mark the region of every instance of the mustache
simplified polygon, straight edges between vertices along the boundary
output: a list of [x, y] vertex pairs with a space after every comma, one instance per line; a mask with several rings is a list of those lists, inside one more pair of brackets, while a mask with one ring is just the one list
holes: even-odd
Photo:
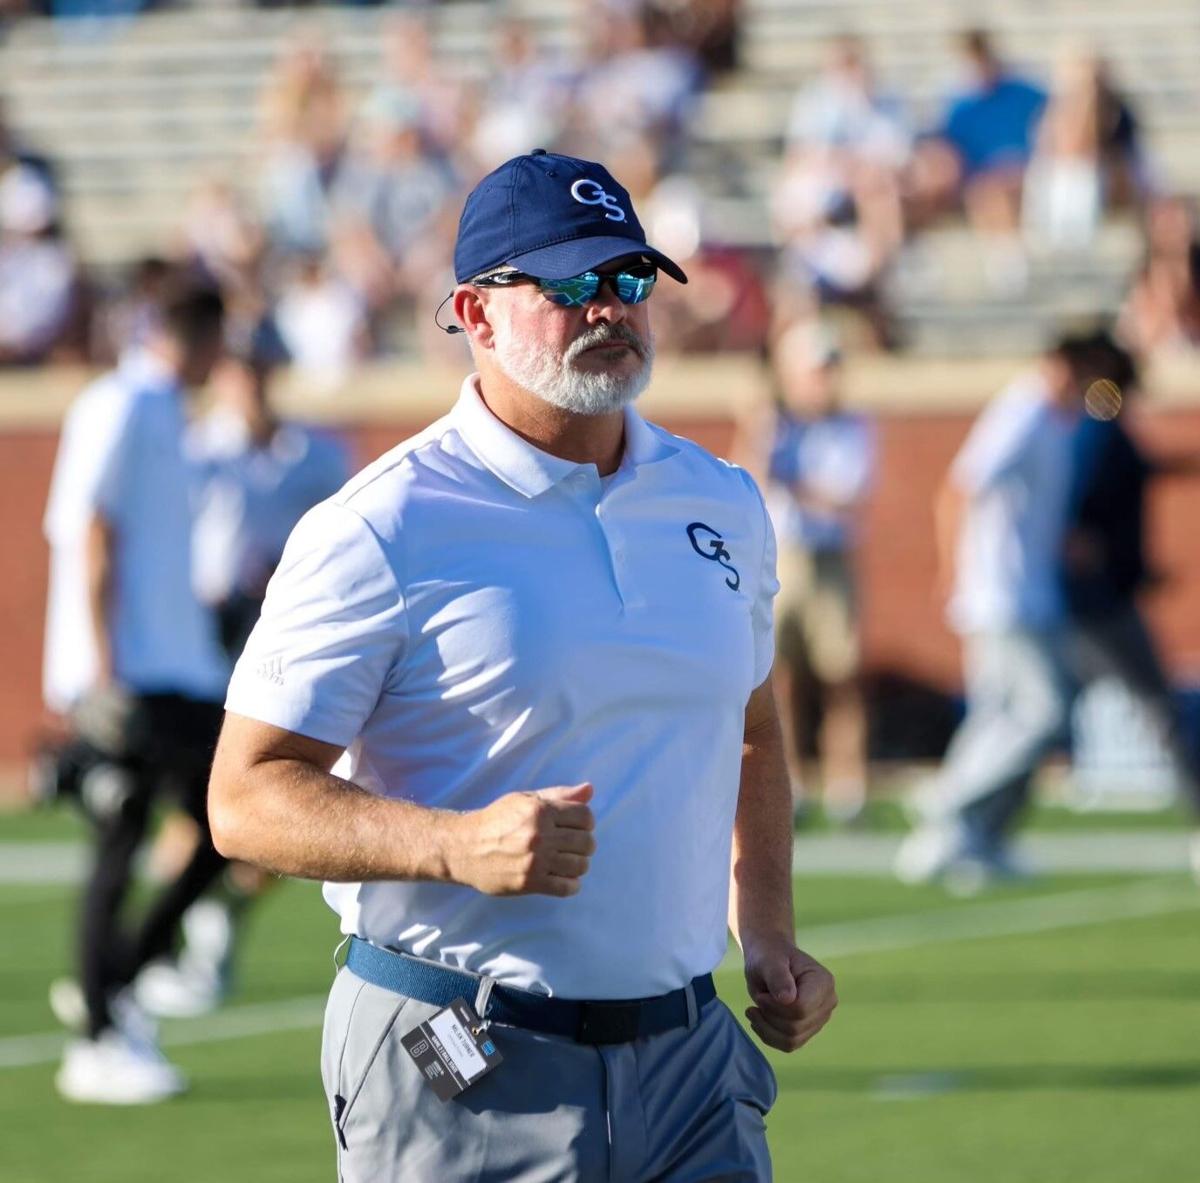
[[607, 324], [602, 323], [584, 331], [572, 342], [567, 351], [567, 360], [572, 360], [588, 349], [614, 343], [627, 344], [637, 352], [640, 357], [645, 358], [647, 350], [646, 342], [629, 327], [621, 323]]

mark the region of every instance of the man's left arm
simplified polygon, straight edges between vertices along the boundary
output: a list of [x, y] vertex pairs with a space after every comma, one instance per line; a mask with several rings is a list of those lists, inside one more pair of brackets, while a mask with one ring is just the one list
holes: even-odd
[[789, 1053], [801, 1047], [825, 1025], [837, 1003], [833, 977], [823, 966], [796, 946], [792, 891], [792, 810], [790, 786], [783, 755], [782, 736], [769, 677], [752, 693], [746, 712], [740, 786], [732, 847], [729, 925], [743, 952], [747, 987], [753, 1004], [745, 1013], [755, 1033], [767, 1045]]

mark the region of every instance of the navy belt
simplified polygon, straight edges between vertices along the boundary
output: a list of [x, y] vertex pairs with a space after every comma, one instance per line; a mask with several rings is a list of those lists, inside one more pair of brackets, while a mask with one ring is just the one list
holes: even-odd
[[[577, 1001], [548, 996], [497, 984], [492, 990], [483, 1017], [498, 1023], [566, 1037], [585, 1044], [617, 1044], [695, 1024], [700, 1009], [717, 995], [711, 973], [696, 977], [689, 986], [659, 996], [630, 1000]], [[355, 937], [351, 941], [345, 967], [365, 981], [422, 1002], [443, 1007], [461, 997], [473, 1003], [481, 980], [475, 975], [394, 952]]]

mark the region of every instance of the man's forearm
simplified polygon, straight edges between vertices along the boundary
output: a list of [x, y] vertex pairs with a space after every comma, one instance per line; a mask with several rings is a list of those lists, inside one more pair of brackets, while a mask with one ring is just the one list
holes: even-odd
[[[282, 758], [261, 762], [237, 774], [216, 768], [210, 798], [210, 816], [215, 844], [222, 854], [295, 877], [347, 882], [379, 880], [446, 880], [450, 878], [448, 849], [458, 815], [374, 795], [303, 760]], [[236, 786], [217, 779], [236, 774]]]
[[735, 820], [731, 869], [729, 926], [743, 948], [750, 936], [779, 936], [791, 941], [794, 936], [794, 914], [792, 896], [792, 801], [779, 722], [774, 714], [745, 733], [738, 805]]

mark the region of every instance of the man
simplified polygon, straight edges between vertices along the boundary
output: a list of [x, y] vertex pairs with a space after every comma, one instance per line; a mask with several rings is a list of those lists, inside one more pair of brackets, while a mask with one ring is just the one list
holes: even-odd
[[1147, 457], [1126, 426], [1129, 406], [1140, 390], [1138, 367], [1132, 356], [1104, 332], [1092, 340], [1091, 382], [1087, 394], [1087, 410], [1076, 433], [1068, 529], [1063, 556], [1063, 575], [1067, 607], [1072, 626], [1072, 655], [1075, 675], [1081, 684], [1105, 676], [1117, 678], [1140, 706], [1156, 730], [1178, 786], [1196, 809], [1200, 810], [1200, 761], [1185, 731], [1175, 694], [1137, 600], [1154, 579], [1145, 554], [1147, 485], [1154, 476], [1194, 475], [1198, 469], [1194, 456]]
[[819, 745], [824, 812], [835, 822], [850, 823], [864, 810], [866, 790], [866, 717], [858, 674], [859, 647], [853, 549], [859, 516], [874, 469], [874, 438], [868, 421], [840, 407], [840, 355], [827, 334], [814, 324], [799, 321], [780, 334], [771, 351], [771, 375], [776, 393], [761, 422], [751, 425], [752, 471], [765, 473], [767, 502], [780, 539], [779, 558], [780, 593], [776, 602], [777, 661], [773, 675], [784, 726], [784, 743], [797, 809], [805, 807], [803, 757], [811, 696], [816, 693], [822, 711]]
[[[210, 815], [219, 849], [283, 873], [321, 879], [351, 943], [327, 1010], [322, 1064], [343, 1180], [621, 1178], [769, 1179], [763, 1119], [776, 1095], [770, 1068], [713, 993], [710, 972], [725, 954], [727, 920], [744, 955], [752, 1027], [767, 1044], [790, 1052], [823, 1027], [835, 1002], [830, 974], [793, 945], [788, 784], [770, 686], [774, 546], [761, 498], [745, 473], [644, 422], [629, 405], [648, 382], [653, 353], [647, 304], [660, 268], [682, 282], [680, 268], [647, 244], [626, 192], [601, 165], [540, 151], [504, 163], [470, 194], [458, 228], [453, 305], [477, 364], [450, 414], [380, 459], [296, 527], [233, 680], [210, 788]], [[427, 1087], [401, 1040], [428, 1057], [427, 1023], [448, 1023], [444, 1006], [459, 995], [483, 1017], [470, 1034], [504, 1061], [445, 1105]]]
[[[60, 1019], [84, 1027], [83, 1037], [68, 1045], [56, 1084], [66, 1098], [88, 1102], [137, 1103], [159, 1100], [183, 1089], [183, 1078], [160, 1055], [123, 991], [144, 965], [169, 950], [182, 914], [216, 876], [223, 863], [211, 844], [204, 813], [204, 780], [220, 720], [219, 703], [228, 671], [210, 616], [191, 591], [191, 470], [184, 456], [184, 390], [205, 380], [220, 347], [223, 304], [216, 293], [183, 288], [164, 298], [160, 322], [141, 351], [83, 392], [64, 421], [45, 520], [52, 558], [44, 668], [47, 706], [72, 717], [78, 746], [88, 754], [81, 791], [95, 827], [94, 867], [84, 888], [80, 956], [81, 1000], [75, 983], [55, 983], [51, 1001]], [[137, 932], [126, 932], [119, 918], [155, 799], [168, 781], [181, 792], [180, 803], [200, 825], [201, 841], [180, 875], [154, 900]]]
[[898, 876], [909, 883], [944, 877], [951, 888], [974, 889], [989, 877], [1013, 872], [1006, 850], [1007, 833], [1026, 796], [1030, 776], [1064, 724], [1068, 693], [1063, 662], [1065, 615], [1059, 568], [1070, 490], [1073, 442], [1082, 406], [1081, 374], [1088, 361], [1088, 339], [1067, 335], [1047, 352], [1035, 370], [1016, 379], [979, 417], [954, 462], [937, 500], [937, 534], [941, 587], [950, 589], [947, 619], [962, 639], [968, 714], [952, 740], [940, 774], [914, 798], [922, 823], [903, 843], [895, 863]]
[[[345, 448], [331, 435], [277, 415], [271, 400], [272, 379], [289, 357], [271, 318], [229, 320], [223, 350], [211, 377], [212, 410], [189, 427], [188, 454], [199, 469], [200, 486], [194, 532], [194, 586], [199, 597], [217, 616], [222, 645], [233, 665], [258, 617], [266, 587], [293, 527], [308, 509], [337, 491], [350, 474]], [[227, 869], [218, 889], [193, 905], [183, 918], [184, 945], [177, 959], [150, 965], [138, 976], [135, 997], [148, 1012], [162, 1016], [192, 1015], [213, 1010], [228, 993], [235, 947], [248, 905], [275, 881], [257, 869], [235, 864]], [[173, 867], [190, 857], [199, 835], [187, 813], [178, 813], [159, 829], [154, 861]]]

